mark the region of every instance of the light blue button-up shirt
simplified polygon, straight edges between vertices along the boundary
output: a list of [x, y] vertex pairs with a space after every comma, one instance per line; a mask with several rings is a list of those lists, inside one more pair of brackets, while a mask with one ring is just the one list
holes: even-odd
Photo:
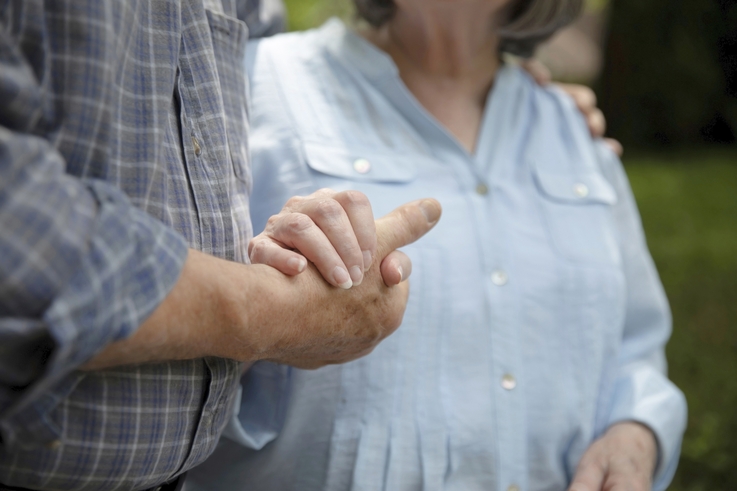
[[499, 72], [486, 106], [477, 151], [471, 155], [410, 95], [390, 57], [357, 36], [336, 19], [317, 30], [279, 36], [253, 43], [246, 60], [251, 86], [254, 229], [259, 230], [290, 196], [324, 188], [361, 190], [371, 199], [377, 217], [406, 201], [431, 196], [443, 203], [443, 219], [426, 237], [406, 249], [413, 262], [410, 298], [402, 327], [367, 357], [347, 364], [307, 372], [261, 362], [244, 377], [240, 411], [213, 457], [191, 475], [188, 490], [510, 490], [565, 490], [582, 454], [612, 423], [628, 420], [643, 422], [655, 432], [660, 450], [654, 489], [666, 489], [676, 467], [687, 412], [683, 394], [667, 379], [664, 349], [671, 326], [668, 304], [645, 242], [636, 206], [620, 161], [604, 145], [591, 140], [584, 121], [569, 99], [553, 89], [539, 87], [519, 69], [506, 65]]

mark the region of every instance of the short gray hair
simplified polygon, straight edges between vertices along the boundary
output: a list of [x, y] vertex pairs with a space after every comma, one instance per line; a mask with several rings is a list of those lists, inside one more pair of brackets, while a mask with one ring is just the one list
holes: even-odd
[[[531, 57], [538, 45], [552, 36], [556, 31], [572, 22], [578, 16], [582, 9], [584, 0], [515, 0], [508, 8], [508, 20], [500, 31], [501, 40], [500, 45], [500, 51], [523, 57]], [[374, 27], [379, 27], [391, 19], [397, 9], [394, 0], [354, 0], [358, 17], [365, 20]]]

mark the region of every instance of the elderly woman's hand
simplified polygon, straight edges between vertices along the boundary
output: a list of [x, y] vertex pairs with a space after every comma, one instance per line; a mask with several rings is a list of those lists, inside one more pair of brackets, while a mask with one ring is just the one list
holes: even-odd
[[652, 479], [657, 459], [657, 445], [654, 434], [644, 425], [633, 422], [623, 422], [611, 426], [606, 433], [589, 447], [582, 457], [571, 485], [568, 491], [651, 491]]
[[334, 286], [346, 289], [361, 283], [365, 272], [369, 269], [376, 251], [376, 231], [371, 205], [364, 194], [356, 191], [335, 192], [329, 189], [321, 189], [305, 197], [293, 197], [285, 205], [280, 213], [270, 218], [263, 233], [253, 238], [248, 249], [251, 262], [271, 266], [288, 275], [295, 275], [304, 271], [308, 260], [314, 263], [325, 279]]
[[[591, 133], [594, 138], [604, 137], [606, 126], [606, 120], [603, 113], [597, 106], [597, 99], [593, 90], [586, 86], [577, 84], [566, 84], [556, 83], [556, 85], [569, 95], [574, 101], [577, 107], [584, 117]], [[543, 85], [551, 83], [551, 76], [550, 72], [545, 65], [535, 59], [529, 59], [521, 61], [521, 66], [535, 79], [538, 84]], [[623, 148], [620, 142], [611, 138], [603, 138], [606, 142], [617, 155], [621, 157], [623, 153]]]

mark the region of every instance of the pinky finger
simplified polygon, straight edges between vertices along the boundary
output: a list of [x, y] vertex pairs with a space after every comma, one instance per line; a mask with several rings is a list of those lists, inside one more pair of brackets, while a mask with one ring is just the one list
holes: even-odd
[[605, 138], [604, 140], [606, 143], [618, 157], [622, 157], [623, 153], [623, 147], [621, 143], [617, 140], [612, 138]]
[[251, 263], [268, 265], [278, 270], [284, 274], [292, 276], [302, 273], [307, 268], [307, 260], [299, 253], [265, 241], [259, 241], [251, 248], [250, 255]]

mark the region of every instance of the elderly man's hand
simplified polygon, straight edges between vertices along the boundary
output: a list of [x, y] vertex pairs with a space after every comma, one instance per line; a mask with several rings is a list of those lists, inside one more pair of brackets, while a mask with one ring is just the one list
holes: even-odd
[[305, 368], [311, 368], [349, 361], [369, 353], [382, 340], [400, 326], [408, 296], [408, 284], [405, 280], [410, 275], [411, 264], [408, 257], [396, 249], [417, 240], [430, 230], [440, 218], [441, 206], [436, 200], [426, 199], [403, 205], [376, 222], [375, 267], [365, 273], [361, 285], [345, 291], [326, 283], [317, 268], [311, 265], [295, 276], [286, 276], [274, 268], [260, 264], [247, 265], [230, 262], [191, 249], [178, 281], [165, 300], [131, 337], [111, 344], [82, 367], [88, 370], [128, 364], [216, 356], [250, 362], [265, 359]]
[[[255, 285], [259, 293], [245, 290], [222, 307], [227, 317], [234, 320], [223, 325], [225, 332], [214, 338], [229, 340], [224, 344], [219, 344], [216, 350], [219, 356], [245, 360], [265, 359], [304, 368], [315, 368], [328, 364], [342, 363], [364, 356], [373, 350], [378, 343], [399, 327], [406, 305], [409, 287], [406, 279], [410, 273], [411, 264], [408, 258], [396, 249], [417, 240], [435, 225], [440, 218], [441, 208], [436, 200], [427, 199], [403, 205], [376, 222], [376, 237], [375, 256], [378, 267], [367, 271], [361, 284], [346, 291], [327, 284], [315, 266], [309, 265], [302, 274], [287, 277], [273, 268], [256, 265], [249, 266], [248, 278], [222, 274], [229, 280], [225, 290], [236, 291], [243, 285]], [[245, 317], [250, 326], [258, 326], [258, 331], [245, 336], [239, 334], [242, 330], [240, 323]], [[259, 294], [272, 299], [260, 308], [247, 301]]]
[[652, 484], [652, 480], [657, 458], [657, 445], [655, 437], [651, 430], [641, 424], [633, 422], [623, 422], [611, 426], [606, 433], [589, 447], [582, 457], [571, 485], [568, 491], [650, 491]]

